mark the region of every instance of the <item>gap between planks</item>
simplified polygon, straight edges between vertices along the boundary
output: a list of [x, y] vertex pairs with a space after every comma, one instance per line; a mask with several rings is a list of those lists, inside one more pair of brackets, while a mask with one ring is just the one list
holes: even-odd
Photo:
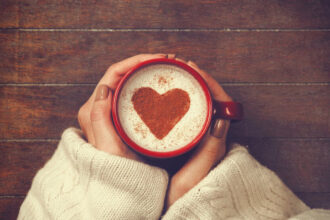
[[[293, 138], [285, 137], [277, 137], [251, 138], [247, 137], [243, 139], [257, 139], [281, 141], [285, 140], [294, 141], [330, 141], [330, 137], [297, 137]], [[23, 139], [0, 139], [0, 143], [17, 142], [57, 142], [61, 140], [59, 139], [27, 139], [21, 138]]]
[[[321, 86], [326, 86], [330, 85], [330, 82], [236, 82], [238, 83], [232, 82], [225, 82], [220, 84], [223, 86], [316, 86], [314, 85]], [[66, 87], [87, 86], [94, 86], [98, 85], [95, 83], [0, 83], [0, 87], [7, 87], [5, 86], [12, 87], [30, 87], [34, 86], [45, 87], [57, 87], [55, 86], [62, 87]]]
[[23, 195], [0, 195], [0, 199], [16, 198], [24, 198], [27, 196]]
[[14, 31], [31, 32], [85, 32], [322, 32], [326, 31], [326, 32], [330, 31], [330, 28], [320, 29], [304, 29], [296, 28], [298, 29], [292, 28], [286, 29], [278, 28], [280, 29], [274, 28], [219, 28], [221, 29], [215, 28], [0, 28], [0, 31], [6, 31], [10, 30]]

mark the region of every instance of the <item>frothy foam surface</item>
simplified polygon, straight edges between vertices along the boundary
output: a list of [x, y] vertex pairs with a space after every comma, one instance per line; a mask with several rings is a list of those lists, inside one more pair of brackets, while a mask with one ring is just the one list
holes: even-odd
[[[163, 64], [155, 64], [138, 69], [138, 71], [128, 78], [121, 91], [118, 102], [118, 115], [121, 125], [129, 138], [140, 146], [148, 150], [163, 152], [169, 152], [180, 148], [188, 144], [199, 134], [202, 129], [207, 116], [207, 106], [206, 97], [202, 88], [197, 80], [193, 76], [183, 69], [173, 65]], [[157, 139], [150, 131], [135, 110], [131, 100], [135, 91], [142, 87], [150, 87], [160, 94], [163, 94], [172, 89], [177, 88], [184, 90], [189, 94], [190, 102], [190, 106], [188, 111], [167, 135], [162, 139]]]

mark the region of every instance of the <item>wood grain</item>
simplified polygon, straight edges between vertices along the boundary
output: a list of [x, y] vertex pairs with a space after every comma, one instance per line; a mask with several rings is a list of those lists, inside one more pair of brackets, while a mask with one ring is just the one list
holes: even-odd
[[[281, 86], [276, 85], [272, 86], [224, 86], [225, 90], [238, 101], [242, 102], [245, 108], [245, 120], [239, 123], [232, 124], [230, 133], [232, 137], [302, 137], [306, 138], [313, 137], [329, 137], [329, 126], [328, 122], [329, 112], [329, 101], [328, 96], [330, 86]], [[77, 126], [76, 115], [81, 105], [88, 99], [95, 86], [0, 86], [0, 138], [4, 139], [27, 138], [59, 138], [62, 131], [69, 126]]]
[[16, 220], [18, 215], [19, 209], [24, 199], [25, 198], [17, 197], [9, 197], [11, 198], [4, 197], [6, 198], [0, 197], [0, 219], [9, 220]]
[[258, 139], [252, 138], [244, 140], [238, 138], [238, 142], [247, 145], [251, 153], [259, 162], [275, 172], [287, 184], [289, 188], [297, 192], [330, 192], [330, 185], [328, 184], [330, 180], [330, 139], [295, 139], [272, 139], [262, 138]]
[[32, 182], [32, 178], [36, 175], [36, 173], [45, 163], [49, 159], [53, 153], [57, 145], [57, 141], [45, 142], [31, 141], [33, 142], [0, 142], [0, 150], [2, 157], [0, 164], [0, 195], [25, 195], [30, 187]]
[[264, 86], [224, 86], [224, 88], [234, 99], [243, 103], [245, 114], [245, 119], [241, 122], [232, 124], [230, 135], [236, 137], [286, 137], [297, 138], [320, 137], [329, 137], [329, 113], [330, 99], [328, 98], [330, 93], [330, 85], [321, 86], [317, 85], [313, 86], [302, 85], [288, 86], [266, 85]]
[[71, 1], [43, 0], [2, 0], [0, 4], [0, 156], [0, 219], [16, 219], [19, 208], [35, 174], [52, 155], [63, 130], [70, 126], [78, 126], [76, 115], [79, 108], [87, 99], [108, 66], [127, 57], [140, 53], [176, 53], [178, 57], [195, 62], [217, 79], [234, 99], [243, 103], [245, 108], [245, 121], [231, 125], [229, 139], [249, 146], [251, 154], [261, 163], [275, 172], [305, 203], [313, 208], [330, 208], [330, 119], [329, 115], [330, 51], [330, 2], [325, 0], [280, 1], [244, 0], [180, 0], [176, 1], [154, 0], [119, 1], [97, 0]]
[[92, 92], [93, 88], [91, 87], [77, 86], [70, 87], [62, 86], [46, 87], [0, 87], [0, 138], [6, 139], [9, 138], [40, 138], [44, 139], [51, 138], [59, 138], [63, 130], [64, 129], [70, 126], [77, 126], [78, 124], [76, 119], [77, 113], [82, 104], [86, 101]]
[[309, 206], [312, 208], [317, 208], [330, 209], [330, 193], [311, 193], [302, 192], [298, 193], [294, 193]]
[[330, 57], [330, 32], [325, 31], [317, 32], [192, 32], [49, 32], [26, 32], [9, 31], [0, 33], [0, 79], [0, 83], [96, 83], [110, 65], [130, 56], [140, 53], [176, 53], [178, 57], [194, 61], [221, 82], [239, 83], [246, 82], [329, 82], [330, 63], [328, 57]]
[[[287, 185], [295, 192], [323, 192], [330, 193], [330, 188], [329, 182], [330, 176], [330, 166], [328, 158], [330, 157], [329, 140], [310, 140], [306, 141], [266, 139], [252, 139], [248, 141], [251, 152], [260, 162], [276, 172]], [[31, 141], [27, 142], [0, 142], [0, 152], [3, 157], [1, 161], [0, 183], [2, 187], [0, 189], [0, 195], [25, 195], [30, 187], [32, 179], [38, 169], [42, 167], [46, 161], [50, 158], [57, 144], [56, 141], [49, 142], [45, 141]], [[244, 143], [239, 138], [238, 142]]]
[[309, 0], [293, 1], [229, 0], [205, 1], [199, 0], [189, 1], [185, 0], [173, 1], [159, 0], [117, 1], [108, 1], [104, 0], [100, 1], [91, 0], [79, 1], [74, 0], [70, 1], [66, 1], [46, 0], [37, 2], [33, 0], [4, 0], [1, 2], [0, 15], [0, 27], [22, 28], [330, 28], [330, 22], [329, 16], [330, 12], [329, 2], [324, 0]]

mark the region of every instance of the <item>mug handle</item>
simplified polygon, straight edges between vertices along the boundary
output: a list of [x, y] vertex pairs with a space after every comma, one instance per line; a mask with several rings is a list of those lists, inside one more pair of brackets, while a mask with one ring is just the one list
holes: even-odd
[[242, 120], [244, 116], [243, 107], [244, 106], [240, 103], [236, 102], [222, 102], [214, 100], [213, 101], [213, 118], [220, 118], [229, 120], [238, 121]]

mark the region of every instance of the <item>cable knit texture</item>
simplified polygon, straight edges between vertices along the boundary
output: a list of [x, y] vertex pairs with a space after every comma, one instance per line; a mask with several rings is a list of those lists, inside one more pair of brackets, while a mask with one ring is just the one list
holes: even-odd
[[21, 207], [18, 219], [158, 219], [162, 211], [164, 199], [168, 182], [168, 175], [164, 170], [135, 161], [111, 155], [96, 149], [81, 138], [81, 131], [72, 128], [65, 131], [57, 149], [53, 156], [37, 174], [33, 181], [32, 186], [24, 202]]
[[[37, 174], [33, 181], [31, 188], [21, 207], [18, 219], [138, 219], [159, 219], [162, 211], [168, 180], [168, 175], [164, 170], [135, 161], [111, 155], [97, 150], [92, 146], [84, 141], [79, 130], [71, 128], [64, 132], [58, 147], [53, 156]], [[236, 144], [232, 148], [223, 161], [215, 168], [197, 185], [173, 204], [163, 217], [164, 220], [175, 219], [200, 219], [204, 220], [215, 219], [287, 219], [291, 217], [292, 220], [319, 219], [330, 219], [330, 212], [326, 210], [312, 210], [308, 207], [293, 194], [272, 171], [261, 165], [248, 153], [247, 149]]]
[[239, 145], [233, 144], [232, 149], [221, 163], [214, 169], [196, 186], [171, 206], [163, 218], [164, 220], [173, 219], [247, 219], [287, 219], [292, 216], [311, 210], [307, 206], [294, 195], [282, 182], [277, 175], [259, 163], [248, 153], [247, 149]]

